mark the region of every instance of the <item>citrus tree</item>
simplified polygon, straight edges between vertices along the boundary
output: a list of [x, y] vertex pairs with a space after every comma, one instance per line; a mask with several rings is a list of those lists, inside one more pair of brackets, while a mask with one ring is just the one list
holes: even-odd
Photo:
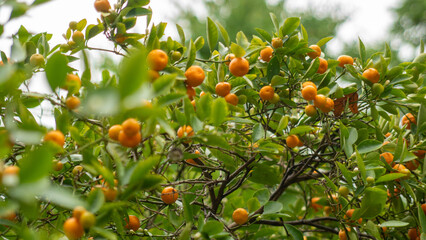
[[[413, 61], [391, 66], [391, 51], [387, 44], [383, 52], [366, 55], [364, 44], [359, 40], [359, 55], [330, 59], [320, 50], [332, 37], [326, 37], [315, 43], [309, 42], [308, 34], [297, 16], [280, 21], [271, 13], [273, 32], [257, 29], [258, 34], [248, 39], [241, 31], [233, 41], [219, 22], [207, 18], [207, 38], [186, 39], [183, 29], [178, 24], [179, 41], [163, 35], [167, 23], [151, 24], [144, 33], [130, 33], [138, 18], [145, 18], [149, 24], [151, 13], [147, 0], [120, 0], [112, 7], [108, 0], [96, 0], [93, 11], [101, 12], [98, 21], [90, 24], [84, 19], [71, 23], [64, 33], [64, 43], [50, 46], [51, 33], [29, 33], [23, 25], [14, 36], [10, 57], [1, 51], [0, 82], [1, 109], [0, 234], [3, 239], [163, 239], [405, 239], [426, 239], [425, 175], [426, 91], [424, 80], [426, 64], [423, 43], [419, 55]], [[100, 51], [119, 56], [120, 62], [115, 69], [93, 69], [89, 53]], [[18, 18], [30, 8], [47, 1], [37, 0], [30, 5], [11, 0], [0, 3], [13, 8], [9, 19]], [[51, 89], [50, 95], [33, 92], [28, 84], [37, 76], [45, 76]], [[54, 129], [43, 126], [29, 109], [39, 109], [41, 103], [51, 106], [41, 112], [42, 118], [54, 116]], [[113, 49], [91, 48], [88, 44], [93, 37], [102, 34], [115, 45]], [[196, 52], [206, 44], [210, 48], [210, 58], [199, 59]], [[82, 69], [71, 68], [73, 62], [82, 62]]]

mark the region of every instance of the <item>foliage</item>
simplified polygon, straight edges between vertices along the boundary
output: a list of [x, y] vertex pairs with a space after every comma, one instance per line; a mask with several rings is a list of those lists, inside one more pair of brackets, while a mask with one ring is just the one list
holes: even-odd
[[[0, 87], [1, 144], [0, 233], [4, 239], [57, 239], [70, 234], [68, 225], [80, 223], [86, 227], [84, 238], [103, 239], [245, 239], [338, 239], [339, 230], [350, 239], [365, 238], [374, 239], [405, 238], [409, 229], [417, 228], [423, 240], [426, 233], [426, 217], [421, 206], [425, 202], [426, 92], [424, 77], [426, 66], [424, 49], [413, 61], [391, 65], [392, 53], [387, 43], [383, 52], [367, 54], [360, 38], [354, 63], [339, 67], [339, 61], [327, 57], [326, 53], [315, 59], [307, 58], [313, 51], [308, 45], [315, 44], [322, 48], [331, 38], [311, 41], [300, 17], [291, 17], [281, 20], [271, 13], [272, 30], [257, 29], [250, 42], [243, 32], [237, 33], [235, 41], [221, 25], [208, 18], [206, 38], [189, 38], [178, 24], [179, 41], [163, 35], [167, 23], [151, 24], [144, 33], [127, 33], [139, 18], [152, 18], [148, 0], [119, 1], [112, 10], [102, 12], [97, 23], [89, 23], [84, 19], [72, 23], [64, 33], [67, 42], [56, 46], [48, 44], [52, 36], [48, 33], [30, 34], [23, 25], [13, 37], [11, 56], [1, 52]], [[108, 52], [122, 57], [117, 72], [106, 68], [100, 75], [94, 74], [89, 56], [92, 51]], [[51, 131], [37, 121], [30, 110], [39, 106], [43, 101], [51, 104], [49, 111], [55, 120], [57, 131]], [[37, 74], [45, 76], [52, 91], [51, 95], [34, 92], [27, 87]], [[114, 49], [94, 49], [87, 46], [91, 38], [102, 33], [116, 45]], [[36, 1], [31, 5], [9, 1], [1, 3], [12, 6], [11, 19], [22, 16], [28, 8], [46, 1]], [[260, 51], [270, 45], [273, 38], [283, 40], [283, 46], [273, 49], [273, 54], [259, 59]], [[229, 82], [232, 88], [224, 98], [217, 96], [215, 88], [218, 82]], [[82, 216], [74, 220], [72, 210], [77, 206], [96, 216], [96, 224], [90, 214], [83, 223]], [[244, 72], [244, 65], [239, 57], [244, 57], [249, 63], [249, 72], [238, 78], [230, 71]], [[195, 56], [204, 45], [208, 45], [209, 56], [204, 59]], [[303, 111], [308, 104], [315, 105], [316, 114], [310, 117]], [[82, 61], [83, 69], [72, 69], [70, 62]], [[314, 93], [315, 101], [306, 101], [311, 95], [301, 93], [302, 89]], [[230, 62], [224, 58], [231, 52], [238, 57]], [[385, 151], [393, 154], [393, 162], [382, 155]], [[378, 69], [379, 79], [373, 77], [371, 68]], [[326, 100], [324, 104], [319, 104], [321, 93]], [[82, 102], [70, 101], [70, 97], [77, 97]]]

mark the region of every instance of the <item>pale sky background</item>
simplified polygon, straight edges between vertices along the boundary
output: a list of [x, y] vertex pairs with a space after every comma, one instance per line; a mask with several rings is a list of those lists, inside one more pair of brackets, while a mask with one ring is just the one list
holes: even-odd
[[[350, 1], [328, 0], [288, 0], [285, 7], [288, 11], [305, 9], [310, 6], [325, 14], [329, 13], [336, 14], [334, 4], [343, 3], [339, 13], [349, 16], [348, 20], [339, 27], [337, 36], [327, 44], [327, 50], [336, 55], [342, 50], [344, 42], [354, 42], [359, 36], [367, 46], [390, 38], [388, 34], [392, 24], [394, 16], [390, 9], [397, 7], [401, 0], [364, 0]], [[88, 24], [94, 24], [100, 15], [93, 7], [94, 0], [54, 0], [28, 11], [26, 15], [12, 21], [5, 26], [5, 31], [0, 38], [0, 49], [9, 55], [11, 42], [10, 36], [16, 33], [22, 24], [32, 33], [48, 32], [54, 34], [50, 42], [52, 46], [65, 42], [62, 35], [66, 30], [70, 21], [78, 21], [86, 17]], [[176, 2], [198, 13], [198, 17], [205, 18], [206, 12], [198, 1], [194, 0], [152, 0], [149, 6], [153, 9], [153, 22], [157, 24], [162, 21], [169, 22], [165, 32], [166, 36], [177, 37], [177, 32], [174, 23], [170, 22], [171, 18], [176, 15], [178, 10], [169, 3]], [[38, 92], [50, 92], [43, 73], [41, 73], [32, 78], [30, 86], [31, 90]], [[101, 33], [98, 36], [90, 40], [88, 45], [92, 47], [110, 48], [114, 47]], [[392, 43], [391, 48], [404, 48], [400, 56], [404, 60], [411, 60], [414, 55], [414, 49], [397, 43]], [[141, 16], [132, 32], [145, 32], [146, 23]], [[2, 24], [9, 18], [10, 10], [3, 6], [0, 10], [0, 23]], [[51, 119], [43, 120], [42, 124], [51, 126]], [[102, 56], [93, 53], [92, 59], [99, 60]], [[42, 107], [50, 107], [46, 100]], [[34, 109], [33, 113], [37, 114], [40, 110]], [[117, 3], [115, 0], [110, 0], [111, 4]], [[32, 0], [25, 0], [24, 2], [32, 2]], [[79, 68], [79, 64], [72, 66]], [[272, 2], [275, 0], [267, 0]]]

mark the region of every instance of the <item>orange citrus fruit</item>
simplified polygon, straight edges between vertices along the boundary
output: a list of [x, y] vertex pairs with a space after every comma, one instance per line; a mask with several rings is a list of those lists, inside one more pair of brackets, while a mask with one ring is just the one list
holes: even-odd
[[319, 109], [324, 113], [327, 113], [333, 110], [334, 108], [334, 101], [330, 98], [326, 98], [326, 102], [324, 106]]
[[101, 12], [105, 12], [105, 13], [109, 11], [110, 8], [111, 10], [111, 6], [108, 0], [96, 0], [94, 4], [94, 6], [96, 10], [96, 11]]
[[305, 100], [309, 101], [314, 100], [317, 94], [317, 90], [316, 87], [309, 85], [305, 87], [301, 90], [302, 96]]
[[187, 94], [189, 99], [192, 100], [193, 100], [193, 99], [196, 95], [195, 89], [193, 87], [187, 86]]
[[130, 230], [130, 229], [134, 231], [137, 231], [139, 229], [140, 225], [140, 221], [137, 216], [131, 215], [130, 216], [129, 214], [128, 219], [125, 219], [126, 223], [125, 228]]
[[216, 85], [215, 90], [216, 94], [219, 96], [220, 96], [224, 97], [230, 93], [231, 89], [231, 84], [230, 84], [227, 82], [220, 82]]
[[78, 97], [72, 96], [66, 99], [66, 105], [69, 109], [73, 110], [79, 107], [81, 103], [80, 99]]
[[316, 89], [317, 89], [316, 85], [312, 82], [311, 81], [307, 81], [302, 84], [302, 88], [305, 88], [307, 86], [312, 86]]
[[315, 96], [314, 102], [314, 106], [318, 108], [321, 108], [325, 106], [327, 102], [327, 98], [323, 95], [321, 94], [319, 94]]
[[320, 57], [319, 60], [319, 66], [317, 72], [317, 73], [321, 74], [325, 73], [328, 68], [328, 64], [327, 60], [324, 59]]
[[236, 106], [237, 105], [239, 101], [238, 97], [234, 94], [232, 93], [230, 93], [226, 95], [225, 98], [226, 102], [227, 102], [232, 105]]
[[234, 76], [241, 77], [245, 75], [249, 72], [249, 62], [244, 58], [235, 58], [230, 62], [229, 69], [230, 71]]
[[192, 87], [196, 87], [202, 84], [205, 78], [205, 74], [203, 69], [201, 67], [197, 66], [191, 66], [185, 71], [186, 83], [187, 85]]
[[339, 66], [343, 68], [344, 68], [346, 64], [353, 65], [354, 61], [354, 59], [350, 56], [346, 55], [342, 55], [338, 57], [337, 61], [339, 61]]
[[72, 218], [67, 219], [64, 224], [63, 227], [65, 235], [71, 240], [76, 240], [80, 238], [84, 235], [84, 231], [83, 227], [76, 218], [72, 217]]
[[380, 74], [379, 73], [376, 69], [372, 68], [368, 68], [370, 69], [366, 69], [363, 73], [362, 76], [368, 80], [372, 83], [376, 83], [379, 82], [380, 78]]
[[396, 164], [394, 163], [393, 162], [394, 157], [392, 153], [388, 152], [383, 152], [385, 153], [380, 154], [380, 157], [383, 157], [387, 163], [391, 166], [393, 166]]
[[194, 135], [194, 134], [193, 130], [191, 126], [188, 126], [184, 125], [179, 128], [177, 132], [177, 136], [180, 138], [185, 137], [189, 137]]
[[283, 46], [283, 42], [281, 38], [273, 38], [271, 43], [274, 49], [275, 48], [279, 48]]
[[270, 86], [265, 86], [263, 87], [262, 87], [259, 93], [261, 99], [264, 100], [272, 100], [274, 97], [274, 88]]
[[62, 132], [61, 132], [57, 130], [52, 130], [54, 131], [50, 131], [44, 136], [44, 140], [45, 142], [49, 141], [53, 142], [62, 147], [64, 147], [63, 146], [65, 142], [65, 137]]
[[160, 71], [164, 69], [167, 66], [168, 62], [168, 58], [167, 53], [160, 49], [156, 49], [150, 51], [147, 57], [147, 61], [150, 68], [151, 69], [155, 71]]
[[405, 114], [402, 118], [401, 122], [402, 126], [407, 125], [406, 129], [411, 129], [411, 125], [412, 123], [415, 124], [417, 123], [415, 118], [412, 113], [409, 113]]
[[114, 140], [118, 141], [119, 134], [122, 129], [123, 129], [121, 125], [118, 124], [116, 125], [111, 126], [108, 132], [109, 137]]
[[273, 54], [273, 50], [272, 47], [268, 46], [267, 47], [261, 50], [260, 53], [260, 57], [263, 61], [268, 62], [271, 60]]
[[308, 47], [310, 48], [315, 51], [314, 52], [310, 52], [306, 54], [312, 59], [314, 59], [320, 56], [321, 54], [321, 48], [317, 45], [312, 45]]
[[229, 66], [231, 61], [235, 58], [235, 55], [231, 53], [232, 54], [228, 54], [226, 55], [224, 60], [227, 61], [224, 63], [228, 66]]
[[164, 188], [161, 194], [161, 198], [164, 203], [168, 204], [172, 204], [178, 199], [179, 195], [177, 190], [172, 187], [167, 187], [165, 188]]
[[124, 130], [123, 130], [119, 132], [118, 140], [122, 146], [132, 148], [137, 146], [141, 141], [141, 135], [139, 132], [132, 136], [125, 134]]
[[306, 115], [312, 117], [316, 115], [317, 113], [315, 106], [311, 105], [307, 105], [305, 108], [305, 111]]
[[294, 135], [291, 135], [286, 138], [286, 143], [288, 147], [293, 148], [299, 145], [300, 140], [299, 140], [298, 136]]
[[[353, 214], [355, 210], [356, 209], [351, 209], [347, 210], [347, 211], [345, 215], [345, 219], [351, 219]], [[360, 225], [362, 222], [362, 218], [360, 218], [357, 220]]]
[[248, 220], [248, 213], [245, 209], [241, 208], [237, 208], [233, 213], [232, 215], [233, 221], [239, 225], [245, 224]]
[[140, 125], [138, 121], [137, 120], [133, 118], [130, 118], [126, 120], [122, 123], [122, 129], [125, 135], [126, 135], [129, 137], [133, 136], [139, 133], [140, 129]]

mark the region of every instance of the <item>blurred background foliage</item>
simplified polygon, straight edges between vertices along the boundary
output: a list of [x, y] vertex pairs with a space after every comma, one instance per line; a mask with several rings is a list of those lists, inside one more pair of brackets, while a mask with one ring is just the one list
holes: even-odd
[[[339, 26], [351, 17], [342, 9], [344, 3], [333, 4], [335, 6], [323, 6], [323, 9], [318, 9], [318, 6], [311, 6], [307, 9], [294, 12], [289, 12], [285, 7], [286, 0], [253, 0], [249, 1], [243, 0], [201, 0], [197, 3], [203, 3], [205, 9], [205, 15], [222, 24], [227, 30], [231, 38], [234, 39], [238, 31], [243, 31], [250, 40], [252, 34], [257, 34], [254, 28], [261, 28], [269, 32], [273, 32], [273, 25], [271, 21], [268, 17], [270, 12], [274, 13], [281, 21], [288, 17], [297, 16], [301, 16], [301, 21], [309, 34], [309, 44], [314, 44], [322, 38], [330, 36], [336, 36]], [[397, 8], [391, 10], [395, 13], [394, 22], [390, 33], [393, 40], [410, 44], [412, 47], [417, 48], [421, 40], [425, 41], [426, 31], [426, 1], [422, 0], [402, 0]], [[178, 9], [178, 14], [173, 17], [172, 21], [186, 27], [191, 34], [193, 39], [201, 35], [206, 39], [206, 16], [200, 17], [200, 11], [195, 11], [187, 6], [181, 4], [180, 1], [173, 1], [174, 7]], [[345, 43], [342, 53], [354, 56], [358, 55], [357, 42]], [[384, 48], [384, 42], [367, 46], [367, 52], [372, 52], [376, 49]], [[200, 52], [201, 57], [208, 57], [208, 47], [206, 46]], [[398, 62], [398, 52], [394, 51], [392, 62]], [[338, 56], [329, 55], [326, 57], [337, 58]]]

